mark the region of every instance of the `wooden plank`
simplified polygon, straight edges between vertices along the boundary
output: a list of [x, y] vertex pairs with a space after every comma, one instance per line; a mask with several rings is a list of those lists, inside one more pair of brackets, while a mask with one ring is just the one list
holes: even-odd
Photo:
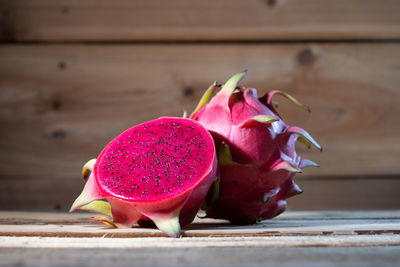
[[[27, 266], [108, 266], [112, 264], [118, 266], [132, 266], [133, 261], [138, 266], [218, 266], [293, 266], [294, 261], [299, 266], [337, 266], [340, 262], [340, 266], [396, 266], [400, 258], [400, 235], [398, 230], [400, 226], [400, 210], [395, 211], [343, 212], [336, 211], [310, 212], [288, 212], [277, 218], [261, 224], [249, 226], [228, 226], [223, 221], [207, 219], [198, 219], [186, 229], [185, 236], [179, 239], [157, 236], [157, 230], [136, 228], [106, 230], [95, 224], [89, 225], [81, 221], [91, 215], [87, 213], [74, 214], [33, 212], [0, 212], [0, 266], [22, 265]], [[256, 235], [267, 228], [275, 230], [275, 234]], [[193, 235], [196, 231], [204, 235]], [[321, 229], [329, 227], [329, 231]], [[134, 232], [145, 234], [140, 236]], [[81, 234], [86, 233], [86, 238]]]
[[152, 0], [128, 1], [130, 0], [106, 1], [92, 0], [88, 1], [50, 0], [16, 0], [12, 1], [0, 0], [1, 19], [0, 40], [33, 41], [141, 41], [145, 40], [158, 41], [195, 40], [306, 40], [390, 39], [400, 39], [400, 3], [396, 0], [338, 0], [334, 1], [308, 0], [251, 0], [247, 1], [235, 0], [227, 2], [222, 0], [191, 1], [175, 0], [168, 1]]
[[[318, 211], [287, 211], [272, 219], [277, 221], [282, 220], [364, 220], [376, 220], [380, 219], [387, 220], [396, 220], [400, 219], [400, 210], [373, 210], [365, 211], [353, 210], [349, 211], [337, 210], [320, 210]], [[81, 211], [72, 213], [60, 212], [56, 212], [20, 211], [0, 211], [0, 224], [62, 224], [76, 224], [92, 222], [90, 218], [94, 214]], [[207, 218], [198, 218], [196, 217], [193, 223], [220, 223], [226, 221]], [[204, 212], [200, 211], [198, 216], [204, 217]]]
[[[307, 114], [282, 99], [280, 109], [288, 123], [305, 127], [324, 147], [324, 152], [308, 151], [299, 146], [299, 153], [321, 164], [322, 168], [306, 170], [307, 177], [357, 177], [343, 187], [340, 180], [328, 182], [309, 181], [310, 201], [318, 194], [319, 201], [314, 201], [313, 208], [345, 208], [349, 205], [361, 209], [398, 207], [398, 176], [400, 172], [400, 127], [397, 122], [400, 111], [398, 85], [400, 81], [399, 69], [400, 49], [399, 44], [345, 44], [227, 45], [93, 45], [4, 45], [0, 47], [0, 149], [0, 170], [2, 185], [0, 189], [0, 208], [5, 209], [66, 209], [81, 189], [83, 182], [79, 177], [82, 163], [95, 156], [110, 139], [128, 127], [163, 115], [180, 116], [183, 109], [192, 110], [203, 91], [213, 80], [224, 81], [232, 74], [246, 68], [250, 70], [244, 84], [264, 92], [268, 89], [283, 89], [312, 107], [313, 113]], [[358, 192], [362, 190], [356, 202], [350, 192]], [[323, 192], [332, 192], [327, 203]], [[364, 181], [365, 175], [373, 178]], [[373, 190], [377, 186], [383, 190]]]
[[179, 249], [188, 248], [205, 248], [209, 247], [220, 248], [230, 248], [234, 247], [245, 248], [253, 248], [257, 247], [270, 248], [311, 247], [318, 247], [322, 246], [329, 247], [359, 247], [382, 246], [400, 246], [400, 235], [386, 234], [382, 235], [363, 235], [355, 236], [351, 235], [325, 236], [280, 236], [258, 237], [185, 237], [178, 239], [174, 239], [166, 237], [149, 237], [123, 238], [91, 237], [90, 238], [76, 237], [72, 238], [68, 237], [57, 238], [53, 237], [38, 237], [26, 236], [22, 237], [6, 236], [0, 236], [0, 249], [7, 248], [58, 248], [63, 249], [68, 248], [105, 249], [103, 248], [124, 249], [153, 248], [159, 249], [162, 248], [175, 248]]
[[[231, 237], [254, 237], [254, 240], [265, 240], [260, 237], [285, 236], [325, 236], [334, 239], [336, 235], [392, 235], [392, 245], [396, 244], [400, 245], [400, 224], [399, 211], [392, 211], [398, 218], [383, 218], [381, 211], [374, 212], [376, 219], [361, 218], [355, 219], [350, 216], [345, 219], [338, 217], [334, 219], [318, 212], [307, 212], [312, 219], [308, 219], [303, 212], [294, 216], [286, 215], [292, 218], [286, 220], [284, 216], [272, 220], [268, 220], [252, 225], [234, 226], [222, 220], [204, 219], [197, 218], [193, 223], [183, 228], [183, 237], [212, 237], [216, 238]], [[43, 213], [14, 213], [0, 212], [0, 236], [23, 236], [46, 237], [88, 237], [129, 238], [152, 237], [166, 237], [159, 230], [151, 228], [144, 228], [136, 226], [132, 228], [114, 229], [107, 228], [102, 224], [88, 221], [89, 214], [84, 215], [78, 214], [71, 215], [67, 218], [60, 221], [60, 215], [46, 214], [42, 219]], [[336, 213], [337, 217], [342, 213]], [[316, 217], [320, 216], [321, 220]]]
[[[174, 267], [199, 266], [238, 266], [242, 267], [253, 266], [267, 266], [288, 267], [296, 265], [302, 267], [316, 266], [327, 267], [337, 266], [354, 267], [397, 266], [400, 259], [400, 246], [395, 246], [377, 247], [310, 247], [276, 248], [252, 247], [248, 248], [241, 247], [237, 248], [217, 248], [213, 247], [199, 248], [131, 248], [103, 248], [99, 249], [71, 248], [37, 248], [25, 247], [0, 249], [1, 266], [79, 266], [95, 266], [99, 267], [118, 266], [128, 267], [133, 266], [168, 266]], [[103, 241], [98, 239], [96, 241]]]
[[[195, 224], [184, 227], [182, 237], [245, 237], [295, 236], [346, 235], [376, 235], [380, 234], [385, 235], [397, 235], [398, 239], [393, 239], [394, 243], [389, 244], [400, 244], [400, 224], [399, 220], [388, 220], [384, 221], [372, 220], [357, 221], [353, 220], [336, 220], [331, 222], [323, 221], [297, 221], [292, 220], [290, 223], [281, 220], [278, 222], [270, 221], [252, 226], [233, 226], [226, 224]], [[90, 237], [128, 238], [151, 237], [167, 237], [165, 234], [156, 229], [135, 227], [127, 229], [106, 229], [104, 225], [94, 224], [86, 224], [82, 225], [0, 225], [0, 236], [27, 236], [50, 237]]]

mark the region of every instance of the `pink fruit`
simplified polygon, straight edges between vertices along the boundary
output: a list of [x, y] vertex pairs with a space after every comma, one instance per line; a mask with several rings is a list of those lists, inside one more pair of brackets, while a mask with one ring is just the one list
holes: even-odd
[[201, 125], [190, 119], [165, 117], [135, 126], [127, 130], [112, 140], [103, 150], [97, 159], [89, 161], [83, 168], [83, 174], [88, 180], [83, 191], [72, 206], [71, 211], [79, 209], [97, 212], [106, 216], [95, 216], [94, 219], [116, 227], [131, 227], [136, 223], [147, 224], [150, 220], [162, 231], [173, 237], [180, 236], [181, 227], [191, 222], [197, 213], [211, 185], [216, 178], [217, 166], [215, 149], [212, 137]]
[[309, 166], [319, 166], [315, 163], [297, 156], [295, 149], [296, 140], [309, 146], [312, 144], [321, 149], [318, 143], [304, 130], [298, 127], [286, 125], [276, 112], [271, 99], [273, 95], [280, 94], [286, 97], [301, 107], [306, 107], [290, 96], [279, 91], [271, 91], [259, 99], [255, 89], [236, 86], [246, 74], [246, 71], [235, 75], [226, 82], [221, 91], [211, 98], [212, 93], [218, 87], [215, 82], [206, 92], [191, 117], [200, 123], [212, 133], [217, 147], [219, 149], [218, 156], [220, 176], [219, 195], [213, 203], [207, 203], [207, 217], [228, 219], [233, 223], [253, 223], [257, 221], [274, 217], [286, 208], [286, 198], [302, 192], [300, 188], [293, 182], [294, 175], [303, 168]]

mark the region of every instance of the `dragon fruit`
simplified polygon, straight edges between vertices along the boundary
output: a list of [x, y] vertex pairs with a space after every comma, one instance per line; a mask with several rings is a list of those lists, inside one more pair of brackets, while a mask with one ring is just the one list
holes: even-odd
[[82, 192], [72, 205], [70, 212], [78, 209], [96, 212], [101, 214], [92, 218], [115, 227], [131, 227], [136, 223], [147, 226], [151, 221], [162, 231], [173, 237], [180, 237], [181, 227], [192, 222], [203, 202], [211, 185], [217, 177], [217, 168], [216, 153], [212, 137], [208, 131], [198, 123], [189, 119], [165, 117], [135, 126], [127, 130], [112, 140], [103, 150], [97, 158], [89, 161], [83, 168], [83, 176], [88, 180]]
[[220, 87], [216, 82], [206, 91], [197, 107], [190, 117], [200, 123], [212, 133], [218, 152], [218, 160], [220, 179], [213, 188], [211, 193], [214, 197], [208, 199], [204, 206], [207, 216], [213, 218], [226, 219], [235, 224], [249, 224], [276, 216], [286, 209], [286, 199], [303, 191], [293, 182], [294, 175], [309, 166], [318, 166], [315, 162], [297, 156], [294, 144], [298, 141], [310, 147], [312, 144], [321, 150], [321, 146], [303, 129], [295, 126], [287, 126], [278, 114], [272, 101], [272, 97], [277, 94], [283, 95], [300, 107], [308, 108], [289, 95], [280, 91], [271, 91], [261, 98], [257, 97], [257, 91], [253, 88], [244, 88], [237, 85], [248, 72], [244, 71], [231, 77], [216, 95], [212, 97], [213, 92]]

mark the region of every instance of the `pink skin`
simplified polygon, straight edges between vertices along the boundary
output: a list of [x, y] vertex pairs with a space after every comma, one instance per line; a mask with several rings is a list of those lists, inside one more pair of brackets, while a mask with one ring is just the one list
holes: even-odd
[[258, 100], [255, 89], [245, 89], [240, 98], [232, 104], [231, 109], [232, 121], [233, 125], [228, 139], [230, 143], [234, 145], [233, 156], [238, 162], [255, 164], [262, 168], [271, 164], [271, 158], [274, 152], [280, 151], [276, 140], [278, 137], [278, 133], [287, 128], [283, 121], [279, 120], [268, 125], [255, 121], [249, 122], [246, 126], [242, 126], [243, 123], [257, 115], [270, 115], [277, 116], [273, 113], [265, 106], [261, 105]]
[[198, 123], [190, 119], [164, 117], [159, 119], [142, 124], [129, 129], [117, 137], [107, 145], [99, 156], [90, 175], [84, 190], [72, 206], [71, 211], [82, 208], [99, 199], [106, 199], [111, 207], [112, 220], [109, 224], [119, 226], [130, 227], [139, 222], [143, 224], [150, 221], [154, 222], [159, 229], [174, 237], [180, 236], [180, 225], [186, 225], [193, 220], [217, 175], [217, 164], [214, 145], [211, 135]]
[[[296, 158], [294, 144], [288, 147], [285, 141], [292, 133], [285, 132], [289, 127], [280, 119], [270, 124], [264, 124], [256, 121], [252, 121], [243, 126], [244, 122], [258, 115], [270, 115], [278, 117], [278, 115], [272, 112], [268, 107], [264, 105], [258, 100], [256, 90], [252, 88], [244, 89], [240, 92], [232, 95], [229, 109], [225, 109], [220, 105], [221, 97], [216, 97], [212, 99], [210, 103], [193, 118], [198, 121], [208, 129], [221, 140], [229, 144], [232, 152], [233, 159], [238, 162], [255, 164], [261, 168], [268, 168], [279, 156], [281, 152], [287, 153], [288, 156], [294, 159]], [[215, 115], [222, 111], [222, 115]]]
[[[300, 106], [303, 106], [288, 95], [278, 91], [272, 91], [262, 98], [258, 98], [256, 89], [237, 87], [238, 82], [247, 74], [245, 72], [233, 76], [223, 87], [220, 92], [191, 117], [196, 120], [211, 132], [214, 138], [217, 148], [224, 143], [230, 148], [232, 163], [223, 163], [219, 162], [220, 180], [219, 197], [206, 212], [209, 217], [226, 219], [234, 223], [253, 223], [257, 220], [270, 218], [286, 208], [286, 197], [302, 192], [293, 181], [295, 172], [300, 172], [303, 167], [318, 165], [311, 161], [303, 159], [296, 154], [295, 144], [300, 135], [310, 142], [319, 148], [321, 148], [308, 133], [299, 127], [290, 127], [286, 125], [276, 112], [270, 100], [273, 94], [282, 94]], [[262, 200], [266, 195], [270, 195], [265, 204]], [[264, 121], [256, 120], [257, 117], [264, 117]]]
[[277, 212], [286, 208], [286, 203], [285, 199], [302, 192], [300, 188], [293, 182], [294, 174], [285, 170], [281, 170], [265, 172], [261, 172], [258, 167], [250, 164], [219, 164], [220, 177], [219, 198], [213, 203], [211, 209], [206, 211], [208, 217], [222, 219], [226, 219], [235, 224], [246, 224], [256, 222], [261, 215], [263, 219], [272, 218]]

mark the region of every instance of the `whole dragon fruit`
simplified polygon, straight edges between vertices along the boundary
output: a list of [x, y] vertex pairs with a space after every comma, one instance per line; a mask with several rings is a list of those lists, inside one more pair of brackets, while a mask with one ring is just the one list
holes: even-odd
[[303, 168], [310, 166], [318, 166], [315, 162], [297, 156], [295, 149], [295, 141], [300, 141], [309, 147], [313, 144], [321, 150], [320, 145], [304, 130], [298, 127], [286, 125], [276, 111], [271, 98], [276, 94], [283, 95], [301, 107], [307, 108], [289, 95], [279, 91], [271, 91], [264, 96], [259, 98], [255, 89], [238, 87], [239, 83], [248, 72], [244, 71], [231, 77], [213, 98], [212, 94], [219, 87], [216, 82], [206, 91], [197, 107], [190, 117], [200, 123], [212, 133], [218, 152], [218, 157], [220, 177], [219, 186], [216, 182], [204, 207], [207, 217], [225, 219], [235, 224], [251, 223], [276, 216], [286, 209], [286, 199], [303, 191], [292, 181], [296, 172], [302, 172]]
[[83, 167], [83, 176], [88, 179], [83, 191], [73, 204], [70, 211], [80, 209], [103, 214], [92, 218], [115, 227], [130, 227], [137, 223], [144, 225], [152, 222], [162, 231], [173, 237], [180, 237], [181, 227], [193, 221], [203, 202], [211, 185], [217, 177], [217, 167], [216, 154], [213, 140], [209, 132], [195, 121], [189, 119], [165, 117], [138, 125], [127, 130], [115, 138], [103, 149], [98, 158], [90, 161]]

